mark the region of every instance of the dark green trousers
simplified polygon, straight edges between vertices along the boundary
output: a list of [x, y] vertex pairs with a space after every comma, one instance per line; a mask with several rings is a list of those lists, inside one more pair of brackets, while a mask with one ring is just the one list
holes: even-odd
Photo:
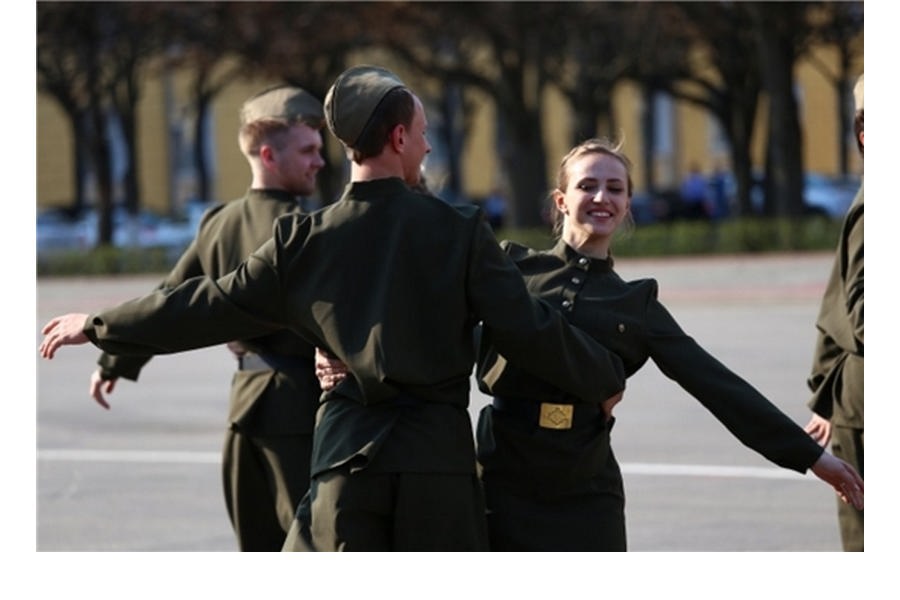
[[312, 435], [291, 435], [264, 437], [248, 435], [232, 427], [226, 434], [223, 453], [223, 480], [226, 505], [241, 551], [281, 551], [297, 506], [309, 487], [310, 459], [312, 444]]
[[[836, 425], [832, 429], [832, 453], [850, 464], [864, 477], [863, 465], [864, 451], [864, 430]], [[843, 551], [864, 551], [864, 512], [838, 499], [838, 515]]]
[[492, 551], [627, 551], [624, 488], [620, 469], [610, 445], [610, 434], [615, 420], [606, 421], [601, 413], [569, 430], [552, 430], [539, 427], [536, 419], [526, 419], [520, 414], [487, 406], [480, 413], [477, 430], [478, 454], [486, 500], [490, 547]]
[[[283, 549], [287, 550], [350, 551], [487, 551], [487, 541], [483, 494], [476, 474], [385, 473], [363, 470], [350, 473], [348, 467], [333, 470], [313, 478], [305, 511], [301, 506]], [[303, 519], [311, 519], [311, 525], [302, 524]]]

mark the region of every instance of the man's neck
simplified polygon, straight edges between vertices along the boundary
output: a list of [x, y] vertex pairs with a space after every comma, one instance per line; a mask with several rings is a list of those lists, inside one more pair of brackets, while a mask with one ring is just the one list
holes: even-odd
[[393, 161], [385, 160], [382, 156], [365, 159], [361, 165], [355, 162], [351, 162], [351, 172], [350, 177], [351, 181], [368, 181], [393, 177], [403, 178], [403, 174], [402, 167]]
[[274, 183], [263, 176], [254, 175], [251, 180], [250, 189], [261, 190], [261, 189], [286, 191], [283, 185]]

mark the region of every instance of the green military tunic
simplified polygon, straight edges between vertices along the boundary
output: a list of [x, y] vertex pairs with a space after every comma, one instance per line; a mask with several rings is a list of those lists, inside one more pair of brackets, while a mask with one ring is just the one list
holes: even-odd
[[[436, 198], [411, 191], [398, 177], [349, 184], [340, 201], [308, 216], [278, 219], [273, 238], [234, 272], [219, 279], [191, 279], [172, 291], [160, 291], [91, 316], [84, 329], [90, 339], [105, 350], [124, 354], [174, 352], [289, 328], [346, 363], [350, 376], [324, 395], [317, 417], [312, 460], [313, 494], [317, 478], [324, 481], [340, 473], [447, 475], [460, 482], [459, 499], [442, 517], [445, 521], [470, 522], [466, 529], [475, 532], [466, 540], [419, 537], [417, 542], [435, 549], [483, 549], [483, 508], [477, 502], [474, 445], [468, 411], [469, 380], [475, 357], [472, 329], [480, 320], [505, 355], [579, 399], [590, 402], [605, 399], [624, 388], [622, 362], [585, 333], [571, 327], [557, 310], [530, 297], [518, 270], [497, 243], [479, 208], [452, 206]], [[317, 513], [314, 498], [312, 521], [324, 522], [336, 516]], [[364, 541], [358, 548], [405, 549], [394, 545], [384, 548]], [[352, 548], [339, 542], [329, 543], [318, 549]], [[351, 526], [344, 535], [352, 539], [356, 533]]]
[[[493, 346], [489, 335], [484, 335], [478, 371], [481, 390], [495, 397], [492, 404], [482, 409], [477, 428], [478, 454], [487, 503], [491, 550], [566, 550], [597, 551], [626, 549], [623, 488], [621, 474], [609, 442], [611, 425], [599, 407], [576, 406], [571, 429], [556, 430], [538, 426], [538, 404], [572, 404], [568, 392], [537, 378]], [[503, 245], [520, 269], [530, 292], [559, 309], [570, 322], [592, 335], [623, 360], [628, 377], [652, 359], [659, 369], [702, 403], [741, 442], [782, 467], [804, 472], [819, 458], [823, 450], [796, 424], [750, 385], [708, 353], [686, 334], [657, 298], [657, 281], [648, 279], [625, 282], [613, 269], [613, 261], [585, 257], [560, 240], [553, 249], [538, 252], [506, 241]]]
[[[282, 330], [243, 340], [242, 345], [251, 353], [245, 357], [263, 356], [277, 363], [277, 368], [267, 368], [257, 360], [256, 368], [236, 370], [232, 380], [228, 416], [229, 425], [223, 450], [223, 480], [226, 505], [241, 549], [252, 551], [280, 551], [297, 505], [309, 487], [309, 469], [315, 413], [321, 391], [314, 373], [313, 346], [295, 334]], [[278, 217], [299, 212], [297, 197], [283, 190], [251, 189], [242, 198], [215, 206], [205, 213], [194, 239], [159, 288], [170, 289], [193, 277], [207, 275], [217, 278], [231, 271], [272, 236], [273, 224]], [[137, 380], [142, 367], [150, 360], [150, 356], [128, 356], [103, 353], [99, 360], [104, 377]]]
[[[832, 422], [832, 450], [834, 455], [850, 463], [863, 476], [864, 408], [864, 194], [862, 185], [844, 220], [833, 267], [823, 298], [817, 322], [818, 335], [812, 369], [808, 384], [813, 393], [809, 406], [815, 413]], [[848, 551], [864, 551], [864, 512], [838, 500], [839, 519], [843, 548]]]

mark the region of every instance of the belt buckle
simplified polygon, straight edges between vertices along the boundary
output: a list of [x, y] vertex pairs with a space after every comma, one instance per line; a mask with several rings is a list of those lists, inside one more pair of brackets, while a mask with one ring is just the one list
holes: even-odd
[[559, 430], [571, 429], [573, 423], [574, 405], [565, 404], [541, 403], [540, 407], [539, 426], [545, 428]]

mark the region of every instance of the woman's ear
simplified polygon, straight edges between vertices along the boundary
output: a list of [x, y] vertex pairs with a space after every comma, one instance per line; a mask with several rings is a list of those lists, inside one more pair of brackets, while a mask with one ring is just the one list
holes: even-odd
[[555, 189], [552, 193], [552, 200], [558, 211], [563, 214], [567, 214], [567, 208], [565, 204], [565, 195], [560, 189]]

